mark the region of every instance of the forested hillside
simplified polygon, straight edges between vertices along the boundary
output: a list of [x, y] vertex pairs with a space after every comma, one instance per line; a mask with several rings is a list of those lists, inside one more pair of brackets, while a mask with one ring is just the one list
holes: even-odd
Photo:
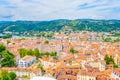
[[109, 32], [115, 30], [120, 30], [120, 20], [99, 20], [85, 19], [69, 20], [62, 19], [60, 20], [44, 21], [0, 21], [0, 31], [13, 31], [17, 32], [30, 31], [58, 31], [62, 29], [62, 27], [67, 26], [71, 27], [71, 29], [76, 30], [85, 30], [92, 31], [101, 32], [101, 31], [105, 32]]

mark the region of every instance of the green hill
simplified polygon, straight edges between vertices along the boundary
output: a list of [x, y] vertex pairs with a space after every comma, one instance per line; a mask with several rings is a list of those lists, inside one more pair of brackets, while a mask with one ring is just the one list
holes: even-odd
[[71, 27], [71, 29], [76, 30], [85, 30], [99, 32], [108, 32], [116, 30], [120, 30], [120, 20], [99, 20], [85, 19], [69, 20], [63, 19], [59, 19], [61, 20], [44, 21], [0, 21], [0, 31], [13, 31], [17, 32], [30, 31], [58, 31], [62, 29], [62, 27], [67, 26]]

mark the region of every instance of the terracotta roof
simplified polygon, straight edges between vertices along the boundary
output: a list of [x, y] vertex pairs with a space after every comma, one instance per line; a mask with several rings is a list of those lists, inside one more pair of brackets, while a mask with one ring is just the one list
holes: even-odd
[[106, 70], [105, 70], [101, 72], [97, 75], [98, 78], [102, 77], [103, 78], [110, 78], [112, 70], [108, 69]]
[[23, 71], [27, 72], [26, 71], [30, 72], [34, 72], [35, 73], [41, 71], [37, 68], [20, 68], [10, 67], [12, 68], [8, 67], [3, 67], [5, 68], [0, 68], [0, 70], [4, 70], [13, 71], [21, 71], [25, 72]]
[[120, 75], [120, 68], [115, 68], [113, 71]]
[[72, 54], [68, 54], [68, 55], [60, 59], [61, 60], [68, 60], [74, 57], [74, 55]]
[[59, 76], [58, 80], [66, 79], [77, 80], [77, 76], [69, 75], [62, 75], [60, 76]]
[[83, 54], [78, 54], [77, 57], [78, 58], [82, 60], [85, 60], [87, 57]]
[[20, 59], [25, 61], [29, 60], [33, 58], [35, 58], [35, 56], [28, 56], [28, 55]]

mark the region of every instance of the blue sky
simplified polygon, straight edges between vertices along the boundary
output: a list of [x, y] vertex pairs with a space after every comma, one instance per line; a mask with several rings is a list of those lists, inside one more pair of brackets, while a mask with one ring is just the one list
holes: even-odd
[[93, 19], [120, 19], [120, 0], [0, 0], [0, 21], [5, 20], [41, 20], [45, 20], [62, 19], [84, 19], [88, 18]]

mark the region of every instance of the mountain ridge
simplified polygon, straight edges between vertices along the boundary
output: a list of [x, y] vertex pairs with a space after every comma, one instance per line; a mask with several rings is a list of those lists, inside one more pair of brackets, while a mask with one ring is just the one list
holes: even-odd
[[20, 20], [16, 21], [0, 21], [0, 31], [13, 31], [17, 32], [32, 31], [59, 31], [63, 28], [61, 27], [67, 26], [71, 27], [74, 31], [78, 30], [82, 31], [80, 30], [85, 30], [99, 32], [108, 32], [116, 30], [120, 30], [120, 20], [104, 20], [88, 19], [77, 19], [73, 20], [63, 19], [56, 19], [58, 20], [42, 21], [18, 21]]

